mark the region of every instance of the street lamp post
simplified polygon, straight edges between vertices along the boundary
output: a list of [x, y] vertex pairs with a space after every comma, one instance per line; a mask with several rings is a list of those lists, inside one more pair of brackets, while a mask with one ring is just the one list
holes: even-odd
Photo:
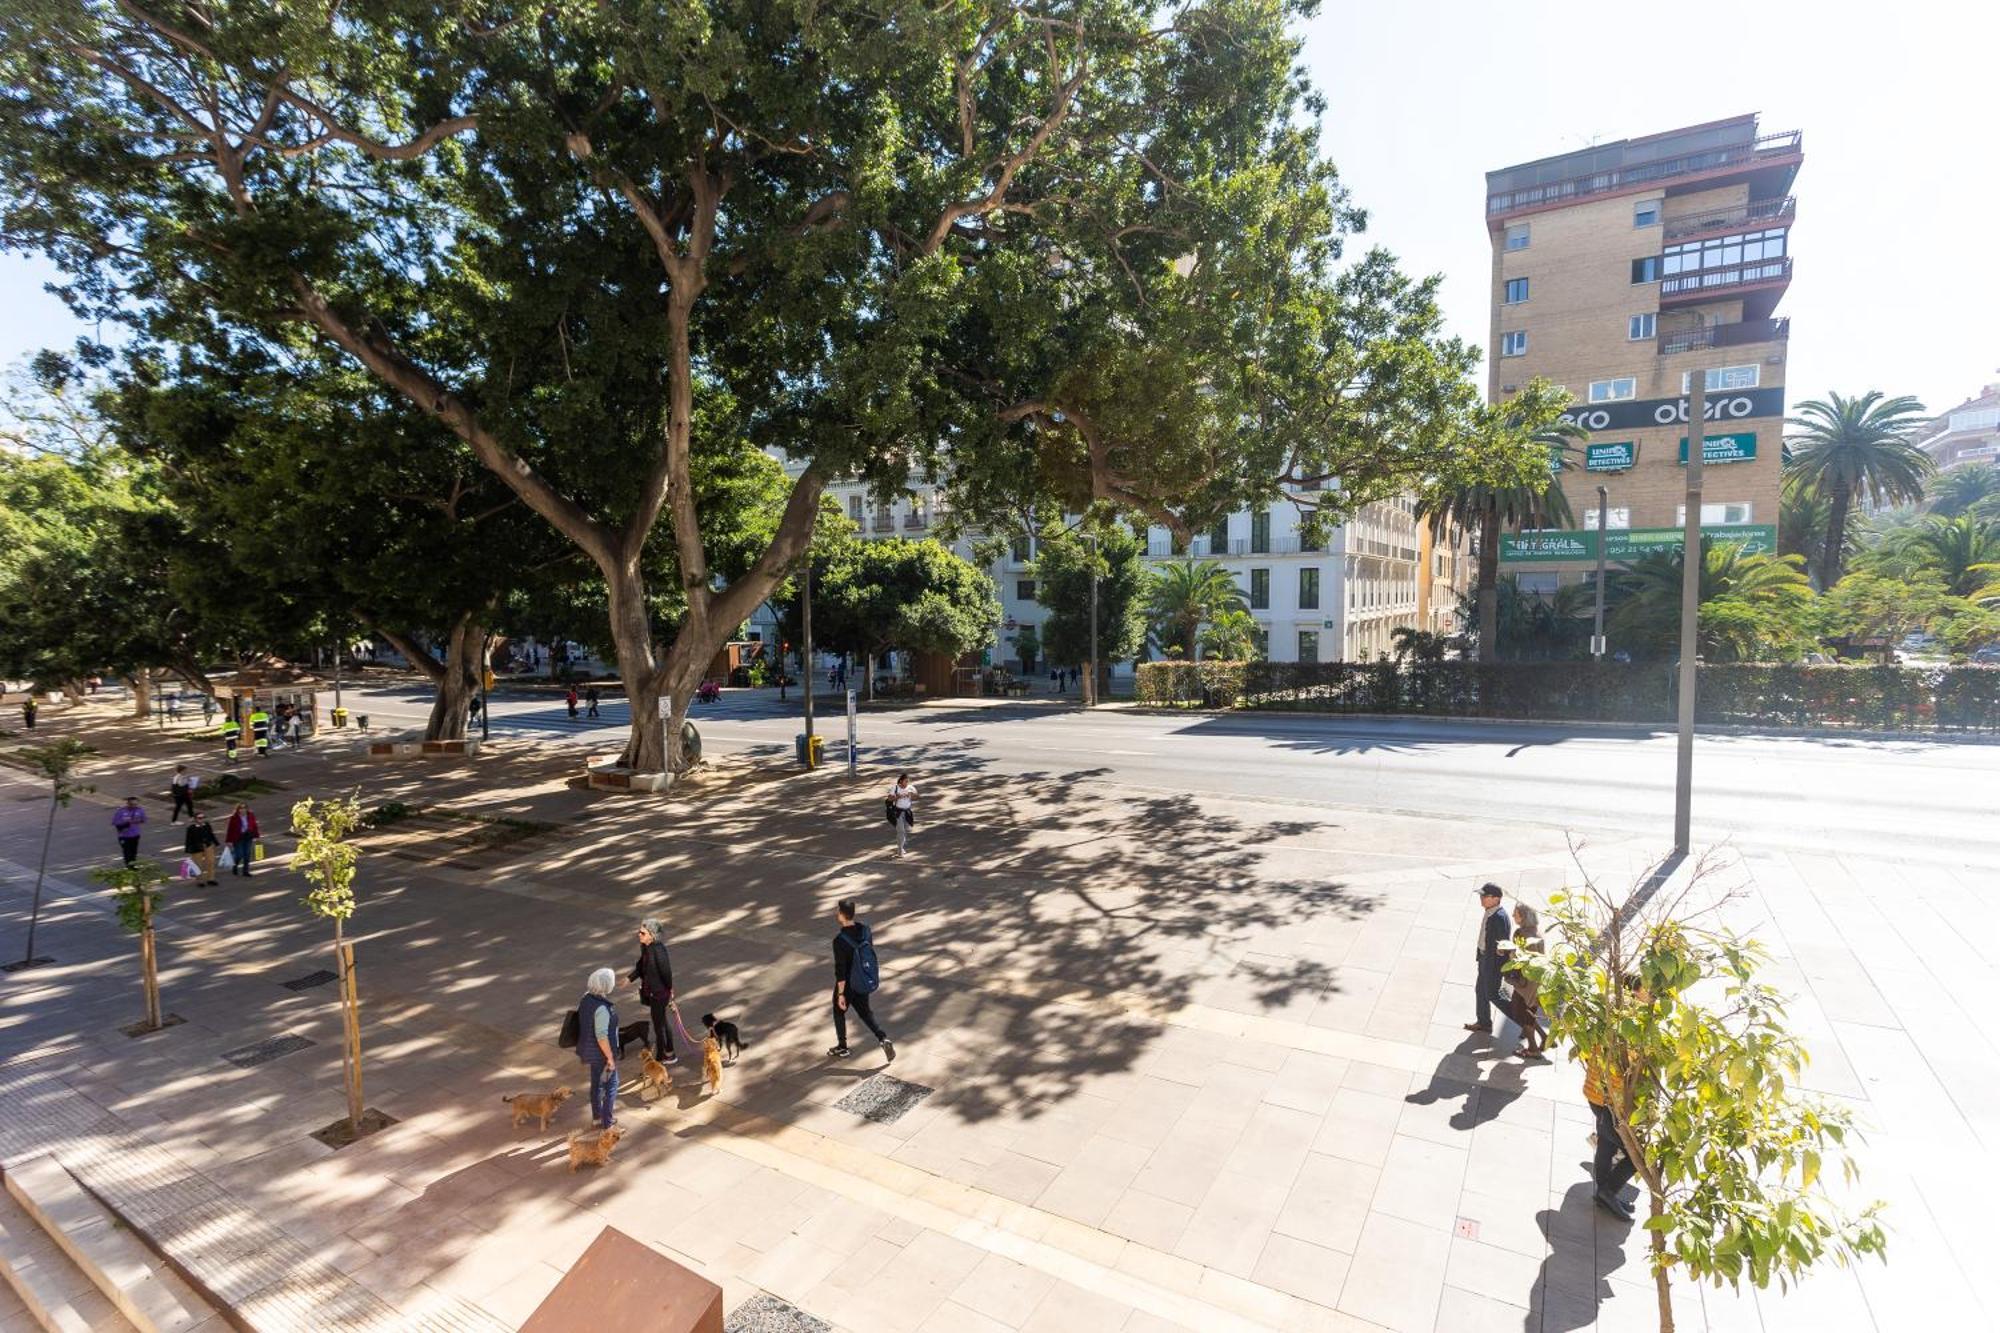
[[811, 753], [811, 740], [814, 734], [813, 648], [811, 610], [811, 555], [809, 550], [805, 562], [802, 589], [802, 646], [801, 650], [804, 721], [808, 761]]
[[1590, 651], [1594, 659], [1601, 662], [1606, 650], [1604, 623], [1606, 588], [1606, 553], [1608, 542], [1608, 488], [1601, 484], [1596, 488], [1599, 501], [1598, 552], [1596, 565], [1594, 629]]
[[1098, 699], [1099, 677], [1099, 627], [1098, 566], [1099, 544], [1097, 535], [1093, 532], [1091, 542], [1092, 555], [1091, 562], [1090, 632], [1089, 689], [1085, 702], [1085, 707], [1094, 707]]
[[1697, 678], [1700, 581], [1704, 563], [1701, 538], [1702, 480], [1706, 399], [1705, 370], [1690, 371], [1683, 552], [1683, 577], [1678, 678], [1678, 735], [1675, 806], [1675, 852], [1686, 857], [1691, 845], [1691, 785]]

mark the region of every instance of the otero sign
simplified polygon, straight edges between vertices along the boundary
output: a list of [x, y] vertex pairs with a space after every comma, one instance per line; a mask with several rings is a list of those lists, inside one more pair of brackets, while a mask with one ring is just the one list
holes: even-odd
[[[1755, 431], [1723, 434], [1703, 435], [1703, 461], [1705, 465], [1751, 461], [1755, 459], [1757, 439]], [[1688, 437], [1682, 436], [1678, 446], [1678, 462], [1685, 467], [1688, 457]]]
[[[1552, 563], [1596, 560], [1599, 534], [1594, 530], [1566, 530], [1502, 535], [1500, 561], [1507, 564]], [[1605, 551], [1606, 560], [1628, 561], [1656, 551], [1681, 549], [1684, 533], [1678, 528], [1611, 529]], [[1767, 554], [1776, 549], [1776, 528], [1771, 525], [1703, 525], [1702, 534], [1706, 540], [1740, 544], [1745, 554]]]
[[[1685, 425], [1688, 420], [1688, 399], [1684, 396], [1675, 398], [1575, 405], [1560, 418], [1591, 432], [1659, 426]], [[1710, 422], [1726, 422], [1784, 415], [1783, 386], [1750, 390], [1714, 391], [1708, 395], [1703, 420]]]

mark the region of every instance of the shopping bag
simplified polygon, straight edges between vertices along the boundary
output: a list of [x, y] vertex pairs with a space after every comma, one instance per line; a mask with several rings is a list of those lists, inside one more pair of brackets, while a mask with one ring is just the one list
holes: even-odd
[[253, 844], [253, 860], [258, 861], [265, 859], [265, 845], [259, 840]]
[[196, 862], [190, 858], [184, 858], [179, 865], [179, 877], [183, 879], [196, 879], [199, 874], [199, 868]]
[[225, 846], [218, 858], [218, 872], [229, 872], [234, 869], [236, 862], [235, 853], [233, 847]]

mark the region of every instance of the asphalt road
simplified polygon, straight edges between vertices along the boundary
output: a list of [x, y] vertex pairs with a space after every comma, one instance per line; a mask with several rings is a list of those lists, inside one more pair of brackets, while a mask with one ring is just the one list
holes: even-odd
[[[1495, 821], [1605, 832], [1671, 835], [1675, 747], [1671, 733], [1610, 733], [1564, 728], [1420, 720], [1380, 721], [1274, 716], [1165, 716], [1118, 711], [1088, 714], [1033, 705], [863, 711], [858, 724], [864, 762], [966, 773], [1069, 775], [1126, 787], [1451, 817], [1466, 821], [1468, 845], [1476, 845], [1478, 823]], [[1702, 736], [1695, 747], [1695, 840], [2000, 869], [2000, 744], [1734, 736]], [[801, 716], [797, 693], [781, 706], [774, 692], [735, 691], [715, 705], [696, 705], [694, 717], [709, 752], [789, 756]], [[560, 700], [498, 696], [491, 703], [496, 736], [529, 736], [603, 753], [621, 745], [626, 718], [623, 701], [605, 702], [600, 719], [570, 721]], [[425, 691], [347, 691], [348, 708], [372, 713], [376, 729], [420, 724], [429, 707]], [[846, 721], [822, 699], [817, 729], [827, 736], [829, 763], [841, 760]]]

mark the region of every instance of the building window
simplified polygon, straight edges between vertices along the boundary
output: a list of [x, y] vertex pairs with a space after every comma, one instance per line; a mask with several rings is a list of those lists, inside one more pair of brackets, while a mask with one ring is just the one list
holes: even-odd
[[1036, 600], [1036, 582], [1032, 580], [1017, 580], [1015, 597], [1017, 601], [1026, 602], [1032, 602]]
[[1652, 340], [1656, 335], [1656, 313], [1645, 313], [1628, 317], [1628, 341]]
[[1589, 382], [1588, 401], [1592, 403], [1612, 402], [1632, 399], [1636, 397], [1636, 380], [1633, 376]]
[[1526, 223], [1509, 225], [1504, 232], [1504, 249], [1510, 251], [1522, 250], [1528, 248], [1530, 240], [1530, 225]]
[[[1707, 525], [1746, 525], [1752, 522], [1754, 505], [1750, 502], [1706, 503], [1702, 505], [1702, 524]], [[1684, 525], [1686, 520], [1686, 505], [1676, 506], [1675, 526]]]
[[1249, 570], [1249, 604], [1252, 610], [1269, 610], [1270, 588], [1270, 571], [1266, 567]]
[[1312, 534], [1302, 528], [1300, 532], [1300, 550], [1305, 553], [1319, 553], [1325, 549], [1323, 540], [1320, 536]]
[[1506, 357], [1523, 356], [1527, 350], [1528, 340], [1526, 331], [1511, 331], [1502, 333], [1501, 348], [1501, 355]]
[[1631, 264], [1631, 280], [1633, 284], [1649, 283], [1659, 280], [1661, 263], [1658, 256], [1650, 256], [1633, 260]]
[[1229, 541], [1229, 518], [1225, 516], [1216, 521], [1209, 535], [1210, 554], [1214, 556], [1228, 555]]
[[1508, 279], [1505, 284], [1505, 295], [1504, 299], [1506, 304], [1517, 304], [1525, 302], [1529, 299], [1529, 278], [1522, 277]]
[[1786, 255], [1787, 241], [1785, 229], [1780, 228], [1738, 234], [1668, 246], [1663, 250], [1663, 271], [1668, 275], [1737, 266], [1781, 259]]
[[1611, 530], [1630, 529], [1630, 508], [1622, 506], [1608, 506], [1601, 510], [1596, 506], [1591, 506], [1585, 516], [1584, 529], [1595, 530], [1599, 527], [1600, 513], [1606, 520], [1606, 527]]
[[1635, 202], [1634, 210], [1634, 227], [1644, 227], [1656, 225], [1660, 222], [1660, 204], [1658, 199]]
[[1317, 610], [1320, 605], [1320, 572], [1319, 568], [1307, 567], [1299, 569], [1298, 608], [1306, 610]]
[[848, 516], [856, 525], [860, 525], [864, 519], [865, 498], [859, 493], [848, 495]]
[[[1704, 372], [1705, 388], [1710, 391], [1748, 389], [1758, 387], [1761, 368], [1755, 364], [1738, 366], [1711, 368]], [[1690, 374], [1684, 371], [1681, 380], [1681, 394], [1690, 392], [1691, 380]]]
[[1270, 549], [1270, 516], [1268, 510], [1258, 510], [1251, 514], [1251, 525], [1250, 548], [1252, 553], [1268, 553]]
[[1254, 653], [1255, 660], [1267, 660], [1269, 653], [1269, 632], [1267, 628], [1260, 627], [1253, 631]]
[[1317, 663], [1319, 659], [1319, 635], [1317, 631], [1301, 629], [1298, 633], [1298, 651], [1297, 660], [1301, 663]]
[[1543, 598], [1553, 597], [1559, 587], [1560, 575], [1555, 572], [1523, 572], [1515, 576], [1517, 589], [1521, 594]]

